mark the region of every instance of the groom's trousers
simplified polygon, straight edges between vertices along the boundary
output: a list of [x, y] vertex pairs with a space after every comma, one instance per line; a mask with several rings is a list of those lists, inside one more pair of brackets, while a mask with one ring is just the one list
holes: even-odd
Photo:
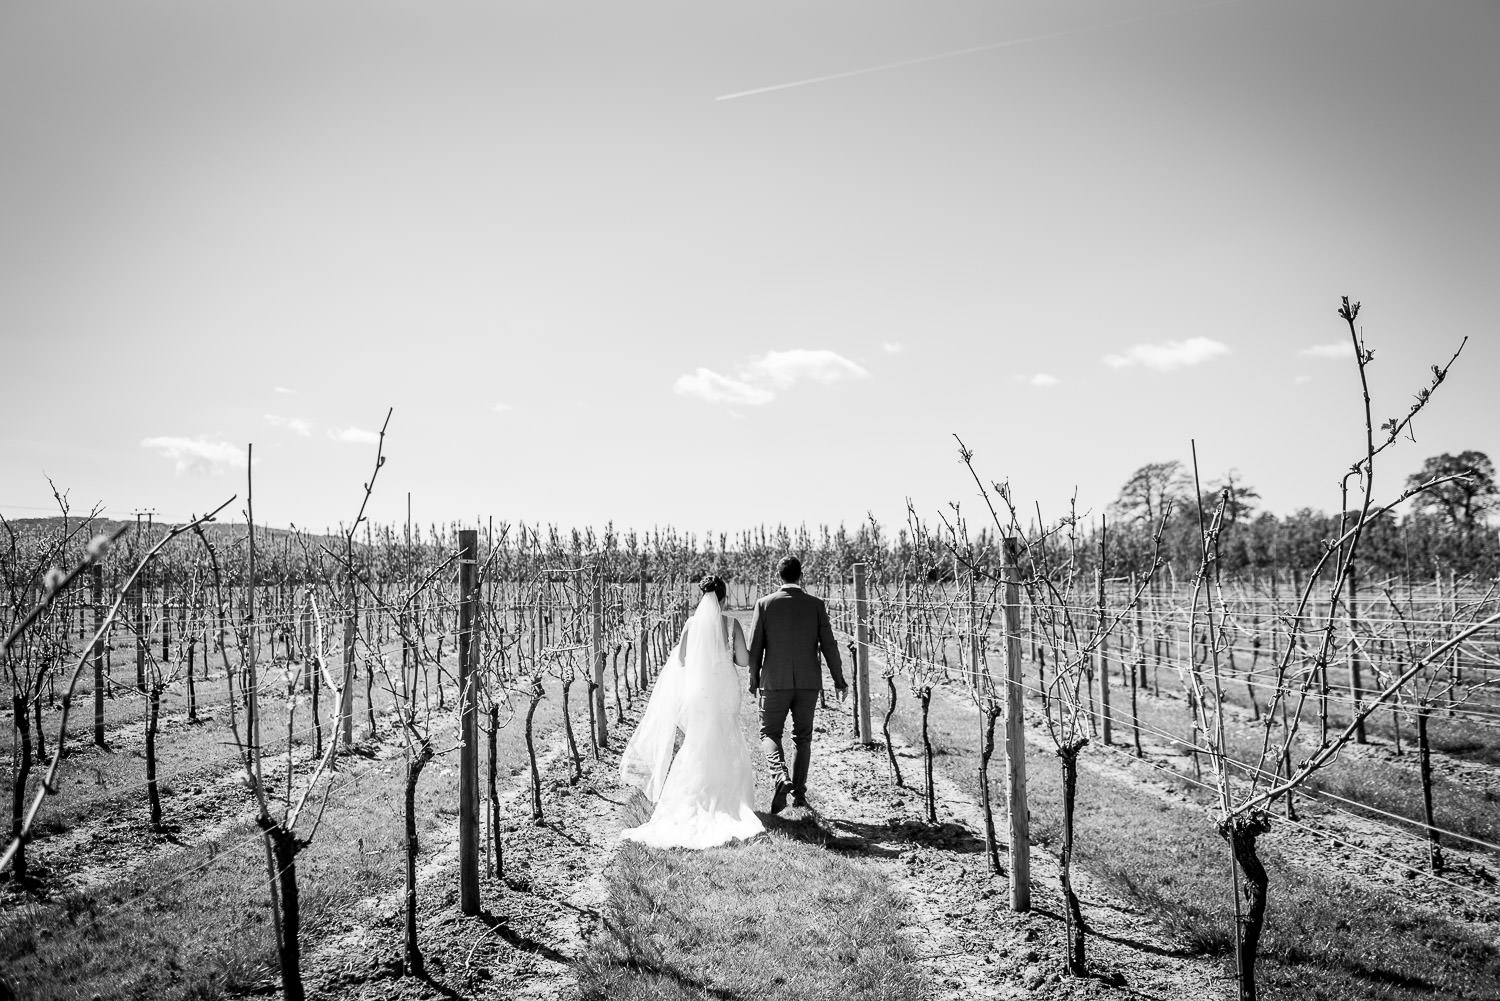
[[[815, 709], [818, 701], [819, 689], [786, 689], [768, 690], [762, 689], [760, 696], [760, 732], [762, 748], [773, 779], [783, 781], [790, 779], [793, 795], [800, 797], [805, 795], [809, 768]], [[789, 712], [793, 722], [794, 762], [789, 777], [786, 765], [782, 743], [786, 718]]]

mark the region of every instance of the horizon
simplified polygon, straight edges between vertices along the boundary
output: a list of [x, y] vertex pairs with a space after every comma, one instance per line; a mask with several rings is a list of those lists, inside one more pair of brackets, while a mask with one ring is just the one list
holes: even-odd
[[[611, 521], [598, 524], [571, 524], [553, 521], [510, 519], [487, 515], [474, 519], [421, 517], [412, 516], [412, 532], [430, 536], [430, 529], [476, 529], [483, 537], [487, 526], [502, 527], [554, 528], [563, 531], [591, 531], [601, 537], [607, 530], [623, 536], [633, 532], [642, 539], [654, 532], [674, 531], [701, 540], [726, 535], [733, 549], [739, 535], [760, 530], [784, 529], [793, 533], [804, 529], [810, 536], [825, 528], [832, 532], [842, 529], [853, 535], [870, 522], [868, 518], [830, 522], [807, 522], [764, 521], [730, 527], [712, 526], [705, 528], [662, 522], [639, 526]], [[1107, 516], [1109, 532], [1117, 531], [1122, 524], [1135, 524], [1139, 518], [1123, 518], [1110, 510], [1113, 498], [1097, 509], [1079, 509], [1081, 532], [1091, 535], [1099, 530], [1099, 514]], [[1254, 502], [1248, 518], [1234, 524], [1247, 525], [1266, 514], [1280, 521], [1306, 514], [1318, 517], [1337, 517], [1337, 509], [1307, 506], [1287, 511], [1272, 511]], [[256, 517], [257, 529], [322, 536], [341, 537], [345, 529], [338, 524], [321, 526], [276, 523]], [[129, 523], [136, 519], [135, 511], [117, 512], [107, 508], [90, 518], [88, 508], [71, 508], [67, 517], [76, 521], [97, 520], [114, 523]], [[51, 513], [35, 512], [11, 516], [6, 505], [0, 505], [0, 515], [13, 524], [62, 520], [63, 515], [54, 507]], [[197, 515], [168, 519], [143, 516], [142, 525], [166, 529], [191, 522]], [[364, 523], [372, 530], [404, 531], [407, 522], [368, 519]], [[879, 523], [880, 530], [892, 538], [907, 532], [910, 523], [906, 520]], [[218, 517], [208, 524], [226, 528], [244, 528], [243, 507], [235, 518]], [[1500, 529], [1500, 519], [1495, 512], [1486, 512], [1479, 523], [1488, 531]], [[1409, 501], [1393, 507], [1390, 513], [1400, 520], [1414, 514]], [[974, 536], [995, 531], [991, 521], [968, 525]], [[930, 530], [938, 509], [929, 513], [917, 512]], [[1035, 514], [1022, 522], [1025, 531], [1035, 531]], [[1441, 513], [1429, 513], [1423, 516], [1442, 521]], [[1056, 526], [1062, 515], [1045, 522]], [[361, 536], [355, 543], [364, 544]]]

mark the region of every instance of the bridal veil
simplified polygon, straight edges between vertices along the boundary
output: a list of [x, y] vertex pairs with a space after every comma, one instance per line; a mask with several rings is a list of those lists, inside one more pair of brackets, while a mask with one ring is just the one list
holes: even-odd
[[[685, 629], [685, 634], [661, 671], [645, 711], [622, 756], [619, 770], [625, 783], [641, 788], [656, 805], [650, 822], [622, 833], [622, 837], [660, 846], [705, 847], [759, 834], [763, 828], [751, 805], [754, 792], [753, 764], [738, 722], [742, 688], [723, 634], [720, 603], [715, 593], [703, 597]], [[676, 747], [679, 730], [683, 736], [681, 748]]]

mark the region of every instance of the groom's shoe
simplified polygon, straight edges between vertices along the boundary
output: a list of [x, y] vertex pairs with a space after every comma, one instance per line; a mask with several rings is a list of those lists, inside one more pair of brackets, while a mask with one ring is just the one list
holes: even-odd
[[790, 806], [798, 808], [807, 808], [808, 804], [805, 794], [799, 793], [794, 793], [790, 800]]
[[793, 788], [791, 783], [786, 781], [778, 781], [775, 786], [770, 809], [772, 814], [780, 814], [786, 807], [789, 794]]

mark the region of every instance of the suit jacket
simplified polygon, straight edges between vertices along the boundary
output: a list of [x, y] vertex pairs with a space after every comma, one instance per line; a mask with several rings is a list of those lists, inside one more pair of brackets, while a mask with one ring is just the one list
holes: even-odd
[[817, 652], [821, 651], [837, 688], [847, 687], [841, 668], [841, 657], [824, 601], [795, 586], [787, 586], [759, 599], [755, 606], [749, 652], [749, 679], [751, 688], [774, 690], [799, 689], [821, 690], [823, 686]]

